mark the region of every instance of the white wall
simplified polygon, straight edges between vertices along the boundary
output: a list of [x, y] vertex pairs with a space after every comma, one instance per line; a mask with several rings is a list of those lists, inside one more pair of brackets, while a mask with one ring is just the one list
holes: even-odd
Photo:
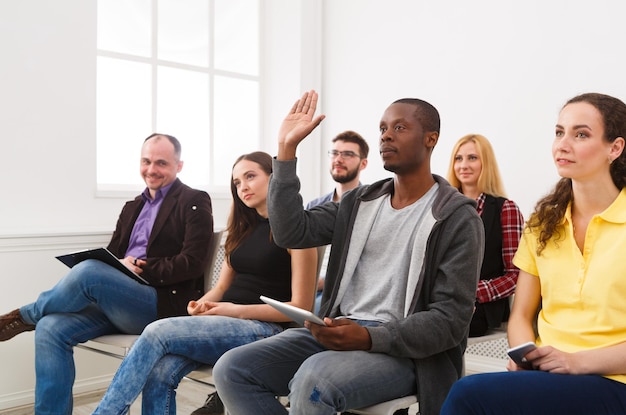
[[[433, 172], [446, 176], [450, 153], [455, 140], [468, 133], [484, 134], [493, 144], [509, 197], [519, 204], [525, 216], [529, 215], [535, 203], [557, 180], [550, 153], [558, 111], [567, 99], [584, 92], [600, 92], [626, 99], [623, 17], [626, 13], [626, 3], [616, 0], [563, 0], [559, 1], [459, 0], [428, 1], [400, 0], [325, 0], [323, 19], [323, 83], [321, 97], [327, 118], [322, 122], [325, 143], [340, 131], [351, 128], [365, 136], [373, 150], [362, 179], [366, 183], [387, 176], [377, 152], [378, 122], [386, 107], [397, 98], [415, 97], [427, 100], [439, 109], [442, 121], [441, 135], [432, 160]], [[325, 180], [326, 189], [333, 188], [327, 173]]]
[[[95, 1], [65, 0], [53, 2], [27, 0], [18, 2], [0, 2], [0, 52], [2, 56], [0, 83], [0, 124], [2, 129], [3, 159], [0, 181], [4, 201], [0, 206], [0, 234], [34, 232], [72, 225], [78, 227], [110, 227], [116, 217], [120, 202], [94, 199], [95, 183], [95, 110]], [[94, 219], [88, 212], [99, 212]]]

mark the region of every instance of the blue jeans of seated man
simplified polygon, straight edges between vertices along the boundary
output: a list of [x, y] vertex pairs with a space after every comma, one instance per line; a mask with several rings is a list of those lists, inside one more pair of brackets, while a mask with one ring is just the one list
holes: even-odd
[[[214, 367], [213, 376], [221, 398], [230, 412], [236, 414], [275, 415], [279, 414], [304, 415], [326, 415], [361, 407], [416, 393], [415, 365], [411, 359], [395, 357], [386, 354], [361, 351], [336, 351], [328, 350], [318, 342], [307, 329], [289, 329], [277, 336], [234, 349], [224, 354]], [[289, 395], [290, 408], [289, 413], [275, 397]], [[375, 325], [379, 323], [358, 321], [362, 325]]]
[[626, 384], [596, 375], [580, 375], [558, 374], [536, 370], [524, 371], [489, 373], [466, 376], [455, 383], [442, 406], [441, 415], [494, 415], [498, 414], [525, 415], [552, 415], [557, 414], [580, 415], [610, 415], [626, 413]]
[[87, 260], [78, 264], [50, 290], [40, 294], [35, 302], [20, 308], [20, 312], [26, 323], [36, 324], [35, 337], [35, 360], [36, 376], [35, 399], [35, 413], [39, 415], [71, 415], [73, 406], [72, 391], [75, 375], [73, 348], [76, 344], [102, 335], [121, 332], [139, 335], [145, 326], [156, 319], [157, 313], [156, 309], [157, 299], [156, 290], [152, 287], [140, 284], [117, 270], [97, 260]]
[[219, 316], [189, 316], [163, 319], [150, 324], [144, 331], [120, 366], [103, 398], [93, 414], [125, 414], [140, 393], [142, 393], [142, 413], [146, 415], [176, 415], [175, 395], [178, 384], [184, 376], [202, 364], [213, 365], [223, 353], [235, 347], [278, 334], [283, 330], [281, 324]]

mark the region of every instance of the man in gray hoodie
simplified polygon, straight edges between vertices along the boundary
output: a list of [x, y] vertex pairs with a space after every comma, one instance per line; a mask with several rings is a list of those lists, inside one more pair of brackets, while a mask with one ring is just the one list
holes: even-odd
[[213, 372], [218, 390], [228, 410], [234, 414], [275, 414], [287, 413], [275, 396], [289, 396], [291, 414], [329, 414], [365, 406], [417, 393], [421, 415], [436, 415], [451, 386], [462, 374], [463, 359], [483, 252], [483, 227], [473, 202], [430, 171], [430, 157], [439, 137], [440, 120], [437, 110], [427, 102], [417, 99], [401, 99], [391, 104], [381, 117], [379, 150], [385, 169], [394, 173], [393, 177], [349, 192], [339, 203], [329, 202], [307, 211], [303, 209], [296, 172], [296, 151], [298, 144], [324, 119], [323, 115], [315, 116], [318, 94], [311, 90], [295, 103], [280, 129], [277, 155], [268, 193], [268, 211], [274, 239], [279, 246], [301, 248], [332, 244], [320, 314], [325, 317], [325, 327], [307, 321], [303, 329], [291, 329], [271, 338], [231, 350], [218, 361]]

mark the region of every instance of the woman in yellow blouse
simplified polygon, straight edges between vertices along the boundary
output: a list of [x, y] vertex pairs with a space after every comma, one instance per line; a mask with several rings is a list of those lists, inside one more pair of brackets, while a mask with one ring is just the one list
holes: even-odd
[[539, 201], [527, 225], [513, 262], [520, 270], [514, 303], [508, 327], [509, 344], [513, 347], [529, 341], [536, 343], [537, 348], [525, 355], [530, 371], [509, 360], [507, 367], [509, 372], [474, 375], [462, 379], [453, 386], [443, 407], [441, 415], [486, 414], [626, 414], [626, 268], [623, 257], [626, 252], [626, 155], [624, 149], [626, 133], [626, 105], [617, 98], [589, 92], [568, 101], [559, 114], [552, 151], [553, 159], [561, 179], [551, 193]]

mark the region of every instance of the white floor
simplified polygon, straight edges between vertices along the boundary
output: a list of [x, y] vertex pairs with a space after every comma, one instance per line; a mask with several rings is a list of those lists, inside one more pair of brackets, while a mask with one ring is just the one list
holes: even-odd
[[[177, 413], [188, 415], [204, 403], [208, 394], [214, 390], [210, 387], [190, 381], [183, 381], [179, 386], [177, 393]], [[91, 414], [99, 402], [104, 392], [100, 391], [75, 397], [75, 405], [73, 415], [87, 415]], [[32, 415], [34, 412], [32, 406], [4, 410], [0, 410], [0, 415]], [[139, 398], [131, 408], [130, 415], [137, 415], [141, 414], [141, 403]]]
[[[207, 386], [188, 381], [183, 381], [178, 389], [177, 396], [177, 413], [183, 415], [188, 415], [203, 404], [208, 394], [213, 390]], [[102, 391], [75, 397], [75, 407], [72, 415], [90, 415], [96, 407], [104, 391]], [[0, 415], [32, 415], [34, 412], [32, 406], [16, 408], [5, 410], [0, 410]], [[130, 415], [136, 415], [141, 414], [141, 404], [139, 399], [131, 408]], [[409, 408], [409, 415], [416, 415], [417, 408]]]
[[[213, 388], [190, 381], [183, 381], [179, 386], [177, 393], [177, 414], [188, 415], [203, 404], [208, 394], [213, 392]], [[75, 402], [73, 415], [89, 415], [94, 411], [105, 390], [74, 397]], [[4, 410], [0, 410], [0, 415], [33, 415], [34, 411], [32, 406], [15, 408]], [[130, 415], [141, 415], [141, 402], [139, 398], [131, 408]], [[417, 411], [416, 407], [409, 409], [409, 415], [416, 415]]]

